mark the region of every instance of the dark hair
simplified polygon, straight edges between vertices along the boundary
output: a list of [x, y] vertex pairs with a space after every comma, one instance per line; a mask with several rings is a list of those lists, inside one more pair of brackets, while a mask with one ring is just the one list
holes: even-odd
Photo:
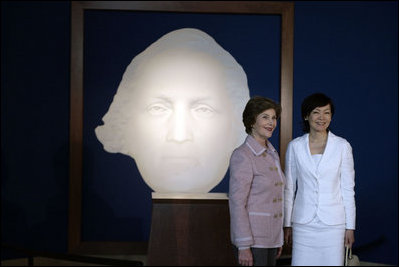
[[[301, 106], [301, 110], [303, 126], [303, 131], [307, 133], [309, 133], [310, 129], [309, 122], [304, 118], [308, 117], [313, 110], [318, 107], [323, 107], [329, 104], [330, 105], [331, 113], [331, 118], [334, 114], [334, 106], [333, 101], [329, 97], [324, 94], [320, 93], [315, 93], [311, 95], [310, 95], [304, 99]], [[329, 128], [327, 128], [328, 132]]]
[[277, 119], [280, 118], [281, 112], [281, 105], [278, 103], [268, 98], [259, 96], [253, 96], [247, 103], [243, 112], [243, 121], [245, 128], [245, 130], [247, 134], [251, 134], [252, 132], [252, 126], [255, 124], [257, 116], [264, 111], [270, 109], [274, 109], [276, 113]]

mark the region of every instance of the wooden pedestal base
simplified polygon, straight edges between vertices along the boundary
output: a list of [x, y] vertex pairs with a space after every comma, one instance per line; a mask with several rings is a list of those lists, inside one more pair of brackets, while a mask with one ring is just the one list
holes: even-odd
[[198, 266], [231, 266], [235, 265], [235, 261], [230, 238], [230, 223], [228, 201], [227, 195], [223, 193], [218, 193], [174, 195], [168, 194], [153, 193], [152, 198], [152, 221], [148, 252], [147, 265], [151, 265]]

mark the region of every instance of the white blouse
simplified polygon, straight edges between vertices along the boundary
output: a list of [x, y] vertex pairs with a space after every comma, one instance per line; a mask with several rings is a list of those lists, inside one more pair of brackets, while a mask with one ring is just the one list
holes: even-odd
[[324, 154], [314, 154], [313, 153], [312, 158], [316, 166], [318, 167], [319, 164], [323, 155]]

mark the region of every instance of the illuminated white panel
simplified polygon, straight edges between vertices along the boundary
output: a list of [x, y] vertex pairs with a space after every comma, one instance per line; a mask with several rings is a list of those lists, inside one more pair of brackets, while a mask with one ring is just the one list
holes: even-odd
[[128, 66], [108, 111], [103, 118], [104, 125], [98, 126], [95, 130], [98, 140], [103, 144], [106, 151], [113, 153], [121, 153], [131, 156], [135, 161], [144, 180], [155, 192], [168, 193], [207, 193], [222, 180], [228, 168], [230, 156], [233, 150], [243, 142], [246, 136], [242, 120], [242, 112], [249, 97], [249, 92], [245, 72], [232, 56], [220, 46], [208, 34], [196, 29], [185, 28], [166, 34], [133, 59]]

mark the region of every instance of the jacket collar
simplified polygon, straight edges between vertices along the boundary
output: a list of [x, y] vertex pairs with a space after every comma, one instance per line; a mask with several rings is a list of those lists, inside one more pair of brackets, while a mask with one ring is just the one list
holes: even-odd
[[249, 134], [246, 138], [245, 142], [246, 144], [254, 154], [254, 155], [259, 156], [263, 154], [266, 150], [268, 153], [269, 149], [271, 152], [276, 152], [275, 148], [273, 146], [268, 139], [267, 142], [268, 147], [267, 149], [260, 144], [250, 135]]

